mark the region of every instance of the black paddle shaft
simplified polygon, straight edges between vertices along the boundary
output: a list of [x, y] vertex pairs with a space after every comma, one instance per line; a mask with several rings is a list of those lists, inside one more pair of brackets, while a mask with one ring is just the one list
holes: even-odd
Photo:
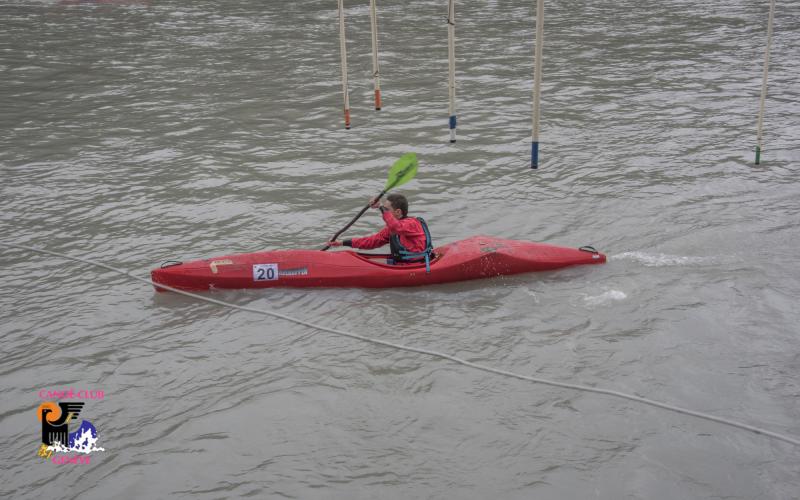
[[[368, 204], [343, 228], [334, 235], [329, 241], [336, 241], [337, 238], [354, 224], [366, 211], [370, 208], [371, 204]], [[379, 201], [388, 190], [384, 190], [376, 197]], [[320, 250], [325, 251], [330, 248], [330, 245], [327, 245]]]

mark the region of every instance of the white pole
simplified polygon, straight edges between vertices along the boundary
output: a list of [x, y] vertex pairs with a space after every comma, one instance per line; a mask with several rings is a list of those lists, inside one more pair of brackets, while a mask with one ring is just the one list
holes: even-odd
[[536, 38], [533, 101], [532, 110], [532, 133], [531, 166], [532, 169], [537, 169], [539, 162], [539, 132], [540, 112], [541, 108], [540, 103], [541, 85], [542, 59], [544, 0], [538, 0], [537, 4], [536, 23]]
[[455, 0], [449, 0], [448, 13], [448, 42], [449, 64], [449, 77], [448, 81], [449, 93], [449, 117], [450, 143], [456, 143], [456, 118], [455, 95], [455, 13], [454, 6]]
[[342, 82], [344, 101], [344, 110], [345, 128], [350, 130], [350, 109], [348, 85], [347, 70], [346, 48], [343, 0], [338, 0], [339, 26], [340, 46], [341, 60]]
[[375, 105], [375, 110], [381, 110], [380, 70], [379, 71], [378, 50], [377, 19], [376, 8], [376, 0], [370, 0], [370, 14], [372, 38], [372, 59], [374, 83]]
[[763, 134], [763, 120], [765, 108], [765, 102], [767, 91], [767, 86], [770, 50], [773, 28], [773, 24], [775, 0], [771, 0], [768, 20], [767, 41], [765, 52], [765, 59], [763, 71], [763, 76], [759, 111], [757, 123], [757, 140], [755, 160], [756, 165], [760, 164], [761, 149]]

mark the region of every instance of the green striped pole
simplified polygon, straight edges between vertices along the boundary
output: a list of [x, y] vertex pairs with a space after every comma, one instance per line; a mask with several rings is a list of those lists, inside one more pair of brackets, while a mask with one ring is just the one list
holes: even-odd
[[456, 139], [457, 117], [456, 118], [455, 84], [455, 0], [449, 0], [448, 5], [448, 15], [447, 19], [448, 27], [448, 83], [449, 105], [448, 109], [449, 113], [449, 121], [450, 143], [455, 143]]
[[772, 37], [773, 27], [775, 0], [771, 0], [768, 22], [767, 35], [767, 42], [765, 52], [765, 60], [764, 64], [762, 85], [757, 125], [757, 142], [755, 156], [755, 165], [760, 165], [761, 150], [763, 135], [763, 121], [765, 106], [765, 102], [767, 91], [767, 86], [769, 63], [770, 49]]

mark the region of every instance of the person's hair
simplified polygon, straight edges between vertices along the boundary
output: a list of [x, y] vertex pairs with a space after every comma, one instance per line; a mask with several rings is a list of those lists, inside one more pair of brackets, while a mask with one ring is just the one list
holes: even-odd
[[408, 210], [408, 202], [404, 195], [398, 194], [391, 194], [387, 196], [387, 199], [390, 203], [393, 209], [400, 209], [404, 217], [407, 216]]

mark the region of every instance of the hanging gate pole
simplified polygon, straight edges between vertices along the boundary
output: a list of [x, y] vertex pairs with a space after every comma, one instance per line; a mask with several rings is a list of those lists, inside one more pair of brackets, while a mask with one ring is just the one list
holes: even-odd
[[536, 37], [534, 75], [534, 82], [532, 112], [532, 136], [531, 159], [531, 169], [537, 169], [539, 164], [539, 136], [541, 81], [542, 65], [543, 26], [544, 8], [544, 0], [538, 0], [537, 4], [536, 23]]
[[345, 35], [344, 12], [343, 0], [338, 0], [339, 28], [341, 62], [342, 78], [342, 82], [344, 101], [344, 112], [345, 128], [350, 130], [350, 109], [348, 85], [347, 72], [346, 44]]
[[376, 110], [381, 110], [382, 105], [381, 103], [380, 74], [378, 56], [377, 14], [376, 13], [376, 0], [370, 0], [370, 15], [372, 39], [372, 58], [374, 85], [375, 107]]
[[456, 142], [456, 126], [457, 124], [455, 102], [455, 13], [454, 6], [455, 0], [449, 0], [447, 21], [448, 25], [448, 45], [449, 67], [448, 85], [449, 93], [449, 118], [450, 140], [451, 144]]
[[767, 86], [770, 50], [773, 28], [773, 24], [775, 0], [771, 0], [768, 20], [767, 37], [767, 42], [765, 52], [765, 59], [763, 73], [763, 77], [757, 125], [757, 142], [755, 156], [755, 164], [760, 165], [761, 148], [763, 135], [763, 121], [765, 106], [765, 102], [767, 91]]

